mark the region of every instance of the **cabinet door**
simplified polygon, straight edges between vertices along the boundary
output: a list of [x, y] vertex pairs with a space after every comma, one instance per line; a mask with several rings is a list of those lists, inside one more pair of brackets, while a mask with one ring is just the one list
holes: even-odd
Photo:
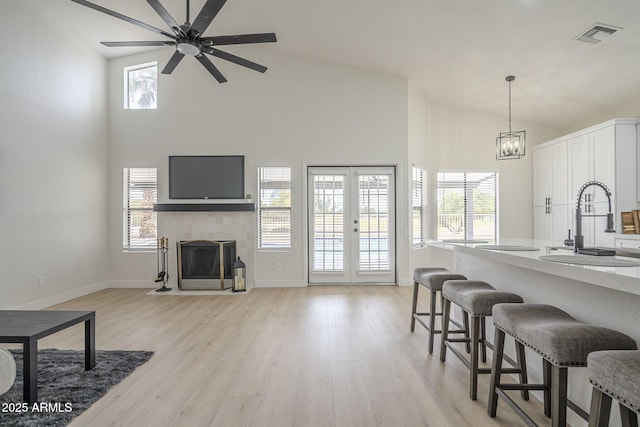
[[568, 203], [568, 154], [567, 141], [563, 141], [552, 146], [551, 159], [551, 199], [550, 201], [552, 205], [562, 205]]
[[533, 185], [534, 189], [533, 206], [544, 206], [548, 204], [548, 198], [551, 197], [552, 191], [552, 184], [553, 162], [552, 157], [553, 151], [553, 147], [547, 147], [533, 151], [533, 172], [534, 180]]
[[536, 206], [533, 208], [534, 232], [534, 239], [543, 241], [547, 242], [551, 242], [552, 238], [551, 227], [551, 215], [547, 212], [550, 207], [546, 206]]
[[570, 175], [569, 198], [572, 204], [576, 203], [577, 193], [581, 186], [592, 179], [593, 173], [592, 160], [591, 153], [592, 155], [591, 144], [587, 134], [570, 139], [568, 142], [568, 149], [570, 161]]
[[551, 213], [551, 241], [555, 244], [560, 246], [568, 236], [568, 231], [571, 227], [570, 226], [571, 222], [569, 216], [569, 205], [554, 205], [550, 207]]
[[[593, 152], [593, 179], [601, 182], [607, 186], [614, 195], [615, 193], [615, 127], [612, 126], [595, 131], [590, 135], [592, 140]], [[599, 189], [594, 188], [593, 197], [592, 202], [606, 202], [607, 200], [605, 193]]]

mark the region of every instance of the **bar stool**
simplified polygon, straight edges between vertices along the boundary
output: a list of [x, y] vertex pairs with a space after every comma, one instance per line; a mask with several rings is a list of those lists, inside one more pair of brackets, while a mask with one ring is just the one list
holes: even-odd
[[[517, 294], [499, 291], [484, 281], [461, 280], [450, 280], [443, 283], [442, 294], [444, 299], [442, 325], [442, 335], [440, 355], [441, 362], [445, 362], [447, 346], [470, 370], [470, 400], [477, 400], [478, 374], [491, 374], [491, 369], [486, 368], [478, 369], [478, 351], [480, 346], [482, 351], [481, 360], [486, 363], [486, 348], [494, 349], [492, 345], [486, 339], [486, 317], [492, 316], [493, 306], [500, 303], [523, 303], [523, 299]], [[450, 338], [448, 334], [448, 322], [450, 318], [450, 312], [451, 302], [459, 306], [466, 315], [470, 316], [470, 338]], [[502, 369], [502, 373], [519, 373], [521, 384], [527, 384], [527, 377], [525, 355], [523, 344], [516, 342], [517, 363], [506, 356], [503, 357], [514, 369]], [[470, 342], [471, 348], [470, 361], [451, 344], [456, 342]], [[529, 396], [527, 390], [522, 390], [523, 399], [528, 400]]]
[[[565, 312], [553, 306], [540, 304], [499, 304], [493, 307], [493, 320], [495, 328], [494, 351], [489, 395], [488, 414], [492, 417], [496, 416], [499, 395], [529, 425], [535, 425], [534, 421], [504, 392], [510, 390], [543, 390], [545, 415], [552, 418], [552, 427], [566, 426], [566, 412], [567, 406], [587, 421], [588, 414], [567, 398], [568, 367], [586, 366], [588, 354], [594, 351], [605, 350], [636, 350], [636, 343], [632, 338], [617, 331], [580, 322]], [[505, 334], [509, 334], [517, 341], [531, 348], [543, 357], [543, 384], [501, 384], [501, 379]]]
[[587, 363], [589, 379], [593, 386], [590, 414], [589, 427], [605, 427], [609, 425], [610, 411], [613, 397], [619, 402], [621, 421], [622, 427], [638, 427], [637, 413], [640, 413], [640, 351], [628, 351], [599, 351], [588, 354]]
[[[467, 278], [463, 275], [452, 273], [445, 268], [435, 267], [421, 267], [414, 269], [413, 278], [414, 282], [412, 312], [411, 325], [410, 331], [414, 333], [415, 323], [416, 320], [429, 331], [429, 341], [428, 348], [429, 354], [433, 354], [434, 335], [443, 332], [435, 329], [435, 316], [442, 316], [442, 312], [436, 312], [436, 300], [437, 292], [441, 291], [444, 282], [448, 280], [466, 280]], [[418, 291], [420, 284], [430, 290], [430, 312], [417, 312]], [[449, 331], [451, 333], [464, 333], [468, 336], [468, 329], [465, 324], [461, 325], [458, 321], [452, 320], [455, 325], [461, 329]], [[425, 323], [420, 317], [429, 316], [429, 324]]]

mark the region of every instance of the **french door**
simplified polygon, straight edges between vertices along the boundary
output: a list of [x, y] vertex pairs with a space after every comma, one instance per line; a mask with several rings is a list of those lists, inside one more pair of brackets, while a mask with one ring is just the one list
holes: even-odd
[[368, 283], [384, 284], [396, 282], [395, 260], [395, 169], [391, 167], [309, 167], [308, 178], [309, 283], [343, 283], [347, 284]]

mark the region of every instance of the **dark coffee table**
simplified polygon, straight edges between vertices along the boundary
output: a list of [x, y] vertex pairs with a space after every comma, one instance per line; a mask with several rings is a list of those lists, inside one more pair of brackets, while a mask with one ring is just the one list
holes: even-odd
[[11, 310], [0, 310], [0, 343], [21, 343], [23, 347], [24, 366], [23, 370], [24, 386], [24, 401], [30, 404], [37, 402], [37, 358], [38, 340], [74, 325], [83, 322], [85, 323], [85, 370], [91, 370], [95, 365], [95, 311], [33, 311]]

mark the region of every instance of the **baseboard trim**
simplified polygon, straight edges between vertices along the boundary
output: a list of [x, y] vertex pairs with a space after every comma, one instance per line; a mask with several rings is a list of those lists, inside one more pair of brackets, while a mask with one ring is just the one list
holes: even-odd
[[296, 280], [256, 280], [253, 286], [255, 288], [284, 288], [305, 287], [309, 284]]
[[[128, 288], [132, 289], [153, 288], [160, 288], [162, 285], [149, 280], [108, 280], [106, 288]], [[169, 284], [167, 286], [171, 287], [173, 285]], [[177, 287], [177, 285], [174, 286]]]
[[64, 292], [14, 307], [13, 310], [38, 310], [69, 301], [70, 300], [91, 294], [108, 288], [108, 282], [99, 282], [88, 286]]

